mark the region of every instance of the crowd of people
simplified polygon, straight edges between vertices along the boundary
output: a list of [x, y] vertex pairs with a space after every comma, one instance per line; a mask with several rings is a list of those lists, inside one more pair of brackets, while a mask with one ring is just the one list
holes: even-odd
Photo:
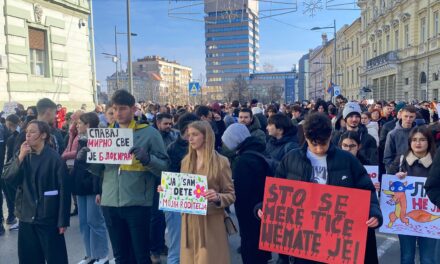
[[[157, 105], [150, 102], [136, 102], [134, 97], [125, 90], [117, 90], [108, 105], [97, 105], [93, 111], [87, 111], [85, 104], [79, 109], [68, 109], [45, 97], [26, 109], [21, 105], [17, 106], [16, 113], [1, 117], [0, 132], [0, 168], [1, 176], [0, 206], [6, 200], [7, 216], [0, 210], [0, 237], [8, 226], [11, 233], [18, 229], [18, 258], [20, 263], [38, 263], [58, 264], [69, 263], [64, 234], [70, 223], [70, 218], [78, 215], [80, 232], [83, 240], [85, 257], [78, 264], [101, 264], [109, 262], [109, 241], [117, 264], [139, 263], [161, 263], [160, 256], [166, 254], [168, 264], [223, 264], [230, 263], [228, 232], [225, 219], [233, 206], [237, 219], [241, 241], [238, 250], [244, 264], [266, 264], [272, 257], [271, 252], [259, 250], [260, 220], [265, 215], [262, 206], [265, 180], [267, 176], [366, 190], [371, 193], [366, 251], [364, 263], [378, 263], [378, 257], [375, 230], [382, 225], [383, 219], [376, 192], [381, 187], [372, 183], [363, 165], [379, 165], [379, 174], [396, 174], [401, 180], [408, 176], [427, 177], [425, 188], [432, 203], [440, 207], [440, 153], [435, 152], [440, 143], [439, 105], [435, 100], [419, 102], [370, 101], [350, 102], [342, 96], [335, 97], [334, 103], [322, 100], [297, 102], [292, 104], [263, 104], [254, 99], [249, 102], [214, 103], [194, 106]], [[207, 215], [192, 215], [158, 210], [161, 176], [163, 171], [206, 175], [209, 189], [204, 194], [208, 202]], [[133, 147], [129, 151], [134, 156], [132, 165], [98, 164], [87, 164], [87, 128], [128, 128], [133, 130]], [[437, 239], [403, 235], [399, 235], [401, 264], [415, 263], [417, 244], [421, 264], [440, 263], [433, 253], [440, 245]], [[276, 263], [319, 263], [314, 261], [279, 255]]]

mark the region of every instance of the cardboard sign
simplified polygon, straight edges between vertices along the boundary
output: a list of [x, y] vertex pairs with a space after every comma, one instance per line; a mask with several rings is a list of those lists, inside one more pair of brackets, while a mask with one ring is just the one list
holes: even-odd
[[88, 137], [87, 141], [87, 145], [90, 150], [87, 157], [87, 163], [114, 164], [125, 164], [132, 165], [132, 156], [129, 151], [133, 145], [133, 130], [126, 128], [92, 128], [87, 130]]
[[185, 213], [189, 214], [206, 215], [207, 211], [207, 199], [204, 197], [205, 193], [208, 189], [206, 176], [192, 174], [182, 173], [162, 172], [161, 185], [164, 190], [160, 193], [159, 208], [160, 210]]
[[383, 224], [379, 230], [384, 233], [399, 234], [414, 236], [427, 237], [439, 239], [440, 235], [440, 209], [430, 202], [426, 194], [424, 187], [426, 177], [415, 177], [408, 176], [401, 180], [396, 175], [382, 175], [382, 184], [380, 204], [384, 220]]
[[[379, 172], [379, 166], [364, 166], [366, 170], [369, 175], [369, 176], [376, 188], [377, 189], [379, 188], [380, 191]], [[377, 187], [378, 185], [379, 187]]]
[[3, 117], [5, 118], [12, 114], [16, 114], [16, 110], [14, 110], [18, 107], [18, 103], [16, 102], [5, 102], [2, 111], [4, 112], [2, 116]]
[[368, 220], [370, 201], [370, 191], [289, 180], [267, 177], [266, 180], [263, 207], [263, 216], [261, 222], [260, 249], [326, 263], [363, 263], [366, 245], [367, 229], [366, 221]]

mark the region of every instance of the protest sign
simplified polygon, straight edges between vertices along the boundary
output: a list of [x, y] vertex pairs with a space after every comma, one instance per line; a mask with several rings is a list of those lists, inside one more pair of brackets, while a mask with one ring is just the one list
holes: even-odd
[[263, 207], [263, 216], [261, 220], [260, 249], [326, 263], [363, 263], [366, 245], [367, 229], [366, 221], [368, 220], [371, 191], [325, 185], [267, 177], [266, 180]]
[[92, 128], [87, 130], [88, 137], [87, 141], [87, 145], [90, 150], [87, 157], [87, 163], [114, 164], [132, 164], [132, 156], [129, 151], [133, 145], [133, 130], [125, 128]]
[[380, 191], [379, 173], [379, 167], [377, 166], [364, 166], [367, 171], [367, 172], [375, 187], [378, 192]]
[[164, 191], [160, 192], [159, 210], [178, 212], [190, 214], [206, 215], [207, 211], [207, 199], [204, 197], [205, 193], [208, 189], [206, 176], [192, 174], [182, 173], [162, 172], [161, 185]]
[[401, 180], [396, 175], [382, 175], [382, 182], [380, 204], [384, 219], [383, 224], [379, 231], [385, 233], [398, 234], [434, 238], [438, 239], [440, 236], [440, 209], [430, 202], [426, 194], [424, 187], [426, 177], [420, 177], [408, 176]]
[[4, 112], [2, 116], [4, 118], [12, 114], [16, 114], [16, 108], [18, 107], [18, 103], [13, 101], [14, 102], [5, 102], [2, 111]]

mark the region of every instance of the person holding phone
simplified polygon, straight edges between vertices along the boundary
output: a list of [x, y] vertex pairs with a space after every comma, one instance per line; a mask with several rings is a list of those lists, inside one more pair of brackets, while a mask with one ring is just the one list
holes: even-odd
[[20, 264], [63, 264], [68, 262], [64, 233], [69, 225], [70, 202], [71, 204], [67, 167], [57, 152], [49, 146], [50, 138], [50, 128], [48, 124], [42, 121], [33, 120], [29, 122], [26, 128], [26, 139], [21, 145], [18, 155], [8, 163], [2, 176], [5, 181], [17, 187], [16, 206], [16, 215], [20, 222], [18, 237], [18, 256]]

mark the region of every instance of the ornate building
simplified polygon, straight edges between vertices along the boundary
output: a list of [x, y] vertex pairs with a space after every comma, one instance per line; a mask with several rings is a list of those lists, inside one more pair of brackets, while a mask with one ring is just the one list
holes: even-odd
[[93, 105], [96, 88], [92, 55], [94, 53], [93, 48], [92, 34], [90, 34], [89, 20], [91, 13], [91, 0], [50, 0], [29, 1], [23, 0], [5, 0], [0, 2], [0, 108], [6, 101], [14, 101], [27, 105], [34, 105], [39, 98], [47, 97], [58, 103], [74, 108], [78, 108], [83, 104]]

